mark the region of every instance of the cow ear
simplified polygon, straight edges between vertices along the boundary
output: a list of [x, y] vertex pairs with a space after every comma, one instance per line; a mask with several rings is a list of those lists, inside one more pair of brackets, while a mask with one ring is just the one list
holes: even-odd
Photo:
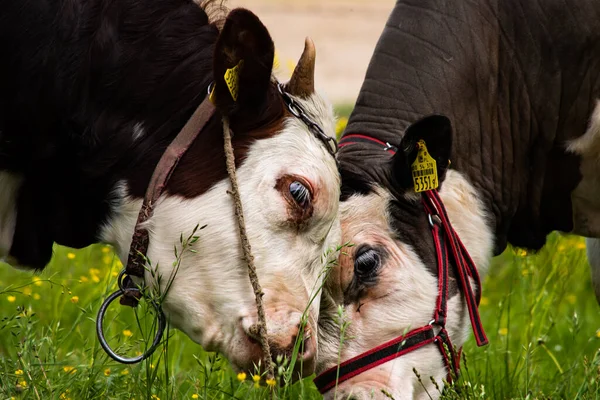
[[432, 115], [423, 118], [409, 126], [406, 130], [397, 152], [393, 158], [392, 172], [394, 183], [400, 189], [406, 190], [414, 187], [412, 176], [412, 165], [417, 157], [419, 150], [419, 141], [424, 141], [429, 154], [436, 162], [437, 172], [439, 183], [442, 183], [450, 163], [450, 158], [452, 143], [452, 129], [450, 120], [446, 117], [442, 115]]
[[216, 107], [226, 116], [256, 113], [266, 104], [274, 58], [274, 44], [266, 28], [255, 14], [245, 9], [238, 8], [231, 11], [227, 17], [216, 44], [213, 63], [214, 81], [214, 86], [211, 98]]

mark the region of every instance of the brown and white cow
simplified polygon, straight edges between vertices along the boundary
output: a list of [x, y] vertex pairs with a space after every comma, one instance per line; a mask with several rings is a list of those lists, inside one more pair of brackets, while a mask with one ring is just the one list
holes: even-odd
[[[196, 253], [186, 253], [162, 307], [172, 323], [206, 349], [222, 351], [238, 368], [250, 369], [262, 356], [255, 334], [256, 306], [242, 254], [226, 170], [223, 147], [222, 118], [228, 117], [233, 134], [238, 179], [248, 233], [264, 295], [269, 339], [274, 355], [288, 355], [299, 332], [300, 320], [326, 261], [322, 255], [339, 242], [339, 173], [331, 150], [287, 109], [272, 74], [275, 47], [267, 30], [252, 12], [236, 8], [224, 19], [217, 7], [211, 20], [209, 10], [190, 0], [33, 0], [3, 2], [0, 8], [0, 226], [0, 256], [12, 266], [40, 270], [51, 260], [53, 243], [79, 248], [98, 242], [111, 243], [125, 263], [138, 212], [151, 175], [162, 152], [206, 96], [209, 85], [214, 82], [216, 113], [175, 169], [147, 227], [151, 235], [148, 256], [158, 275], [169, 277], [173, 268], [173, 247], [198, 224], [206, 226], [194, 247]], [[335, 133], [332, 107], [314, 92], [314, 47], [309, 40], [304, 54], [285, 90], [329, 136]], [[316, 346], [318, 303], [310, 305], [304, 354], [304, 373], [313, 372]], [[232, 98], [224, 78], [225, 70], [240, 65], [237, 100]], [[156, 284], [148, 270], [145, 283]]]
[[[355, 108], [340, 144], [342, 191], [340, 208], [343, 242], [355, 245], [344, 250], [328, 281], [322, 298], [318, 373], [346, 361], [431, 322], [438, 294], [438, 273], [431, 224], [411, 179], [411, 166], [417, 154], [416, 143], [423, 138], [436, 163], [441, 184], [439, 192], [454, 227], [483, 276], [493, 255], [501, 253], [508, 244], [539, 250], [554, 230], [600, 238], [600, 77], [600, 2], [593, 0], [522, 0], [450, 2], [443, 0], [398, 0], [376, 47]], [[326, 398], [367, 398], [424, 399], [440, 395], [428, 378], [433, 377], [439, 384], [448, 373], [437, 345], [432, 343], [368, 370], [356, 370], [356, 375], [326, 393]], [[461, 347], [471, 328], [462, 291], [457, 288], [456, 274], [451, 270], [446, 328], [454, 345]], [[349, 323], [341, 350], [336, 308], [341, 306]], [[595, 246], [589, 252], [591, 261], [600, 254]], [[423, 377], [424, 388], [417, 380], [413, 368]]]

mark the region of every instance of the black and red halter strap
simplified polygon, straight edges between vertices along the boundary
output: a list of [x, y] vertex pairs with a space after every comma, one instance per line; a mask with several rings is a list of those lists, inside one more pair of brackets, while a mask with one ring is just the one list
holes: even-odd
[[[450, 222], [444, 205], [437, 190], [422, 192], [422, 203], [430, 223], [436, 254], [438, 273], [438, 294], [433, 318], [429, 324], [413, 330], [375, 348], [363, 353], [327, 370], [313, 380], [322, 395], [339, 384], [366, 371], [431, 343], [435, 343], [439, 349], [448, 372], [447, 381], [452, 382], [452, 371], [457, 376], [459, 372], [459, 362], [461, 350], [456, 353], [446, 329], [450, 256], [455, 263], [461, 291], [465, 297], [476, 341], [479, 347], [488, 343], [477, 308], [480, 300], [480, 278], [474, 263]], [[340, 141], [339, 147], [361, 142], [381, 145], [383, 150], [395, 154], [396, 148], [380, 140], [363, 135], [345, 135]], [[475, 295], [470, 278], [474, 280], [477, 290]]]
[[397, 148], [386, 142], [384, 142], [378, 139], [363, 135], [359, 134], [348, 134], [343, 137], [340, 141], [338, 145], [339, 148], [349, 145], [359, 143], [367, 143], [372, 145], [374, 143], [381, 145], [383, 150], [388, 152], [393, 155], [397, 152]]

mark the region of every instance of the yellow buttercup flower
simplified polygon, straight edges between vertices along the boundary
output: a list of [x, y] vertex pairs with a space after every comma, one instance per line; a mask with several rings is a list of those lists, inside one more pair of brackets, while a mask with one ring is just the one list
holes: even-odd
[[276, 383], [276, 380], [272, 378], [266, 380], [266, 384], [270, 387], [274, 387]]
[[31, 287], [28, 286], [24, 288], [22, 293], [25, 295], [30, 296], [32, 294], [32, 290]]
[[108, 375], [109, 377], [111, 372], [110, 368], [106, 368], [104, 371], [104, 375], [108, 377]]
[[70, 300], [73, 304], [74, 304], [78, 303], [79, 299], [79, 297], [77, 296], [72, 296]]
[[72, 260], [76, 258], [76, 255], [74, 253], [70, 252], [68, 253], [67, 254], [67, 258]]
[[253, 375], [253, 377], [252, 378], [254, 382], [259, 382], [261, 379], [260, 375]]
[[89, 279], [85, 276], [80, 276], [80, 282], [83, 282], [84, 283], [89, 281]]
[[36, 276], [36, 277], [33, 278], [33, 281], [34, 285], [39, 286], [43, 285], [42, 284], [42, 282], [40, 278]]
[[585, 249], [586, 247], [586, 246], [585, 242], [581, 242], [577, 244], [576, 247], [578, 249]]
[[153, 400], [160, 400], [160, 398], [156, 395], [152, 395], [151, 398]]
[[498, 332], [500, 335], [505, 336], [508, 334], [508, 329], [506, 328], [500, 328]]
[[127, 375], [129, 374], [129, 370], [128, 369], [124, 369], [121, 373], [123, 375]]
[[19, 380], [19, 385], [24, 388], [27, 387], [27, 382], [25, 380], [21, 380], [20, 382]]
[[237, 374], [237, 379], [240, 381], [245, 381], [245, 380], [247, 376], [245, 372], [241, 372]]
[[596, 332], [596, 337], [600, 338], [600, 330], [599, 328]]
[[127, 329], [126, 330], [122, 330], [124, 331], [122, 332], [124, 336], [129, 337], [131, 337], [133, 335], [131, 331]]
[[34, 298], [32, 299], [38, 300], [42, 297], [37, 293], [33, 293], [32, 297]]
[[23, 370], [19, 369], [15, 371], [15, 375], [19, 376], [23, 375]]
[[101, 250], [102, 252], [103, 253], [108, 253], [110, 252], [110, 248], [106, 246], [104, 246], [104, 248], [103, 246]]
[[104, 256], [102, 260], [104, 264], [111, 264], [113, 258], [109, 255], [105, 255], [107, 256]]
[[192, 394], [191, 398], [194, 399], [198, 399], [199, 397], [199, 395], [197, 394]]
[[100, 282], [100, 278], [96, 275], [92, 275], [91, 277], [93, 282], [94, 281], [95, 283], [99, 283]]
[[76, 371], [76, 369], [72, 366], [64, 366], [63, 369], [65, 373], [75, 373]]
[[10, 295], [8, 297], [7, 295], [7, 300], [11, 303], [15, 302], [16, 300], [16, 296]]

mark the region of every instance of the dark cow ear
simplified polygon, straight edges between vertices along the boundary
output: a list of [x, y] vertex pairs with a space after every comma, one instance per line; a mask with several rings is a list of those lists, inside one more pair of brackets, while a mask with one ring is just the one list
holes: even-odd
[[274, 44], [266, 28], [255, 14], [245, 9], [238, 8], [231, 11], [227, 17], [216, 44], [213, 65], [215, 86], [212, 99], [217, 108], [226, 116], [255, 113], [265, 106], [270, 83], [274, 57]]
[[446, 117], [441, 115], [432, 115], [423, 118], [409, 126], [406, 130], [396, 154], [393, 158], [393, 171], [392, 171], [394, 183], [401, 189], [408, 189], [414, 187], [411, 168], [417, 157], [419, 150], [418, 144], [420, 140], [424, 141], [430, 156], [436, 161], [437, 171], [437, 175], [440, 183], [442, 182], [450, 163], [450, 158], [452, 143], [452, 129], [450, 120]]

